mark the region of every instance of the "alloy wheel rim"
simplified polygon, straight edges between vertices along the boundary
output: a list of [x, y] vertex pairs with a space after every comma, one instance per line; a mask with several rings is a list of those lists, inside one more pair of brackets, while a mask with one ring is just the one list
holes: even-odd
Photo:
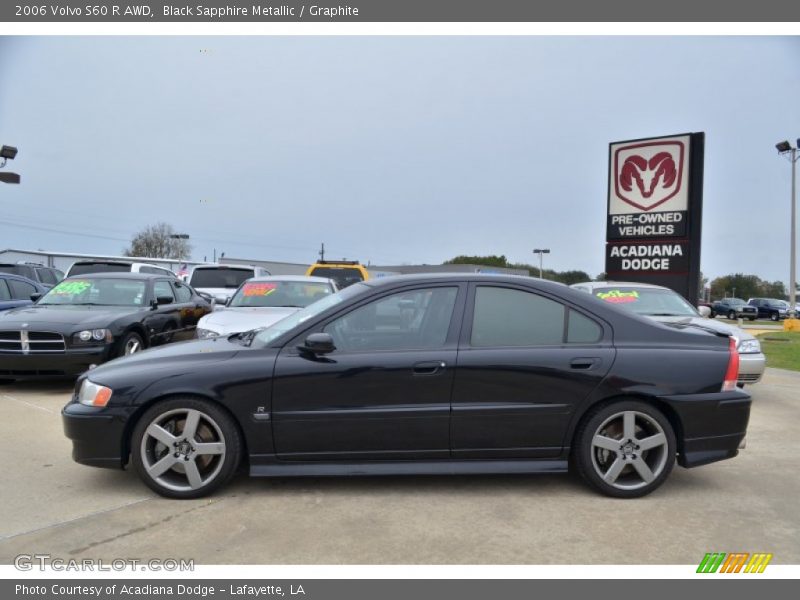
[[668, 447], [666, 435], [660, 424], [650, 416], [638, 411], [622, 411], [607, 418], [596, 430], [591, 440], [591, 454], [593, 466], [597, 474], [606, 484], [621, 490], [635, 490], [648, 486], [662, 474], [666, 465], [668, 456]]
[[124, 355], [130, 355], [138, 352], [141, 348], [141, 341], [136, 338], [130, 338], [126, 343], [124, 351]]
[[162, 487], [170, 490], [182, 492], [196, 490], [208, 485], [218, 476], [224, 462], [226, 451], [224, 437], [218, 424], [207, 414], [195, 409], [178, 409], [165, 412], [159, 415], [149, 423], [141, 442], [141, 456], [144, 469], [148, 476]]

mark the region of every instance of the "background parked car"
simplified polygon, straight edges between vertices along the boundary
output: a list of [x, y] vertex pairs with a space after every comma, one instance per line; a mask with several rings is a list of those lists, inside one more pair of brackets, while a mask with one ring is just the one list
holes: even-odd
[[769, 298], [752, 298], [748, 300], [748, 304], [755, 307], [758, 313], [758, 318], [764, 318], [776, 321], [786, 318], [788, 310], [788, 305], [783, 301], [779, 299]]
[[627, 310], [663, 323], [678, 326], [692, 326], [714, 331], [730, 336], [737, 340], [737, 349], [740, 355], [739, 369], [737, 381], [739, 386], [756, 383], [762, 378], [767, 361], [761, 350], [760, 343], [754, 336], [742, 329], [716, 320], [703, 317], [688, 301], [672, 290], [664, 287], [639, 283], [625, 282], [601, 281], [575, 284], [570, 287], [587, 292], [605, 301]]
[[210, 295], [218, 305], [224, 305], [243, 282], [255, 277], [263, 277], [271, 275], [269, 271], [261, 267], [242, 265], [218, 265], [200, 265], [193, 268], [189, 278], [189, 284], [198, 292]]
[[47, 292], [36, 304], [0, 312], [0, 379], [30, 378], [77, 375], [95, 365], [117, 357], [134, 354], [150, 346], [193, 337], [197, 321], [212, 308], [187, 285], [174, 278], [138, 273], [103, 273], [68, 278]]
[[37, 282], [26, 278], [11, 274], [0, 272], [0, 311], [2, 311], [29, 305], [33, 303], [32, 295], [43, 295], [48, 290]]
[[169, 269], [146, 263], [122, 261], [82, 260], [84, 261], [76, 261], [70, 268], [67, 274], [68, 277], [97, 273], [123, 272], [152, 274], [173, 277], [178, 277]]
[[369, 279], [369, 274], [366, 268], [357, 261], [346, 261], [342, 260], [334, 261], [328, 261], [320, 260], [308, 268], [306, 275], [334, 279], [340, 289], [361, 281], [365, 281]]
[[25, 262], [20, 262], [16, 263], [0, 263], [0, 272], [12, 274], [20, 276], [36, 282], [46, 289], [50, 289], [64, 278], [64, 273], [57, 269], [45, 266], [39, 263]]
[[230, 299], [226, 305], [203, 317], [197, 325], [197, 338], [204, 339], [266, 327], [311, 304], [336, 292], [337, 288], [334, 280], [316, 277], [296, 276], [271, 276], [250, 279], [243, 283]]
[[747, 303], [743, 299], [735, 298], [724, 298], [713, 303], [712, 308], [712, 316], [721, 315], [733, 320], [740, 318], [745, 318], [751, 321], [755, 320], [758, 316], [758, 311], [756, 307]]

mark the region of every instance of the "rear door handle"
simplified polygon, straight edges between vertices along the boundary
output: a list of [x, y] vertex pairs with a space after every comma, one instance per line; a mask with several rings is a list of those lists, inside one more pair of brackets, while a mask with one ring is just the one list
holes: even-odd
[[414, 363], [412, 370], [415, 376], [435, 375], [443, 372], [446, 367], [446, 363], [443, 361], [429, 361], [425, 362]]
[[596, 366], [600, 364], [601, 360], [599, 358], [587, 357], [582, 357], [580, 358], [576, 358], [570, 361], [570, 368], [574, 370], [591, 370]]

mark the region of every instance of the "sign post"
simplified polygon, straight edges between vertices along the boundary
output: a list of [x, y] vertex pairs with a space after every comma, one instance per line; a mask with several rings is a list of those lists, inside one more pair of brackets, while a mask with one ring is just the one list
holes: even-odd
[[609, 180], [607, 217], [606, 272], [607, 279], [659, 285], [672, 289], [694, 304], [698, 301], [700, 293], [700, 248], [701, 244], [704, 132], [610, 143], [609, 149]]

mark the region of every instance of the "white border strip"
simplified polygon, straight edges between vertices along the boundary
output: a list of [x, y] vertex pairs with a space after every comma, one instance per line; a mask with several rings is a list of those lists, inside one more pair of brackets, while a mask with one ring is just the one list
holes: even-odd
[[228, 22], [94, 23], [75, 22], [11, 23], [0, 23], [0, 35], [196, 35], [345, 36], [413, 36], [421, 35], [514, 36], [540, 35], [547, 36], [574, 35], [619, 35], [628, 36], [651, 35], [737, 35], [748, 36], [771, 35], [800, 35], [800, 23], [685, 23], [667, 22], [629, 23], [625, 22], [537, 23], [506, 22], [502, 23], [430, 23], [353, 23], [343, 22], [329, 23], [307, 22]]
[[122, 579], [126, 578], [195, 580], [204, 579], [310, 580], [315, 579], [605, 579], [700, 579], [711, 580], [734, 579], [800, 579], [800, 565], [776, 565], [770, 564], [762, 574], [696, 574], [697, 565], [446, 565], [212, 565], [196, 566], [194, 571], [183, 573], [133, 570], [113, 571], [38, 570], [20, 571], [10, 565], [0, 566], [0, 579], [28, 579], [32, 581], [39, 579]]

